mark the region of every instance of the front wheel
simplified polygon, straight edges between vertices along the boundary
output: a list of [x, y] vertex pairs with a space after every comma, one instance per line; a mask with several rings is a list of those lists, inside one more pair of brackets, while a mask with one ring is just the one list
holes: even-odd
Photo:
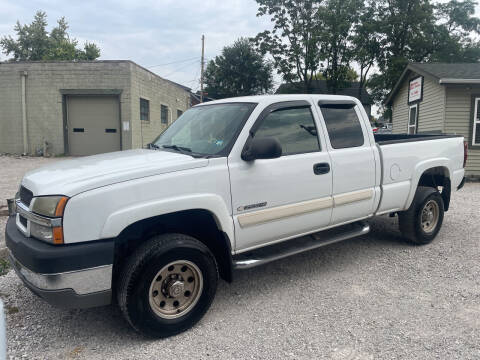
[[415, 244], [421, 245], [431, 243], [440, 230], [443, 222], [444, 214], [444, 204], [441, 195], [436, 189], [428, 187], [418, 187], [415, 197], [410, 208], [406, 211], [399, 213], [399, 227], [402, 234], [407, 240]]
[[120, 307], [126, 319], [137, 331], [153, 337], [167, 337], [183, 332], [198, 322], [208, 309], [215, 295], [218, 278], [218, 272], [214, 257], [205, 245], [192, 237], [180, 234], [166, 234], [153, 237], [135, 251], [127, 261], [120, 274], [117, 296]]

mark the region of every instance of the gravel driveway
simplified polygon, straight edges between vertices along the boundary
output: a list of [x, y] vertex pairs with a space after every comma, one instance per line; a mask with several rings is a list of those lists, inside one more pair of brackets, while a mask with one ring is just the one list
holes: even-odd
[[5, 302], [7, 310], [8, 351], [11, 358], [46, 359], [157, 359], [310, 359], [315, 358], [361, 360], [368, 359], [480, 359], [480, 183], [470, 183], [454, 196], [450, 210], [446, 215], [443, 228], [434, 243], [419, 248], [405, 244], [396, 229], [396, 218], [383, 217], [375, 220], [370, 234], [269, 264], [259, 268], [236, 273], [234, 284], [220, 282], [216, 298], [209, 312], [197, 326], [183, 334], [164, 340], [146, 339], [130, 329], [115, 306], [84, 310], [61, 310], [52, 307], [30, 293], [11, 271], [0, 279], [0, 296]]

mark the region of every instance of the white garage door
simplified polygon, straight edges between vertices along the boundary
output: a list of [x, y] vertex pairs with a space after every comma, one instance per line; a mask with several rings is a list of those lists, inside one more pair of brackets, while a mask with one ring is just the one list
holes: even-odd
[[121, 150], [120, 138], [119, 100], [117, 96], [67, 96], [67, 121], [68, 141], [69, 155], [79, 156], [90, 155]]

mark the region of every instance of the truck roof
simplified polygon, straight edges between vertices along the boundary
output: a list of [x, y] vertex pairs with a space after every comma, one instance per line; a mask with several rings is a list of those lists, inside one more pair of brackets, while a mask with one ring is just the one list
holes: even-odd
[[273, 103], [284, 101], [307, 100], [319, 101], [320, 100], [329, 100], [333, 101], [337, 100], [349, 100], [354, 101], [357, 105], [361, 106], [360, 102], [357, 98], [348, 96], [338, 95], [314, 94], [283, 94], [279, 95], [262, 95], [250, 96], [227, 98], [219, 100], [216, 100], [196, 105], [197, 106], [201, 106], [224, 103], [245, 102], [257, 103], [267, 105]]

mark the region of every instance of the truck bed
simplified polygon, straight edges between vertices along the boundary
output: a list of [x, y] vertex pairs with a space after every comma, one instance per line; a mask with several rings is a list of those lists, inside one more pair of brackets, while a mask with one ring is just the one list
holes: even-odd
[[464, 150], [463, 136], [445, 134], [418, 134], [414, 135], [402, 134], [379, 134], [374, 136], [380, 156], [382, 173], [381, 178], [382, 196], [379, 208], [377, 210], [377, 214], [406, 210], [411, 205], [420, 178], [426, 170], [436, 168], [436, 172], [446, 173], [451, 180], [451, 188], [455, 190], [461, 182], [464, 175], [463, 165], [464, 157]]
[[405, 134], [374, 134], [375, 142], [380, 145], [384, 145], [400, 143], [421, 141], [434, 140], [458, 137], [462, 137], [462, 135], [446, 134], [417, 134], [413, 135]]

